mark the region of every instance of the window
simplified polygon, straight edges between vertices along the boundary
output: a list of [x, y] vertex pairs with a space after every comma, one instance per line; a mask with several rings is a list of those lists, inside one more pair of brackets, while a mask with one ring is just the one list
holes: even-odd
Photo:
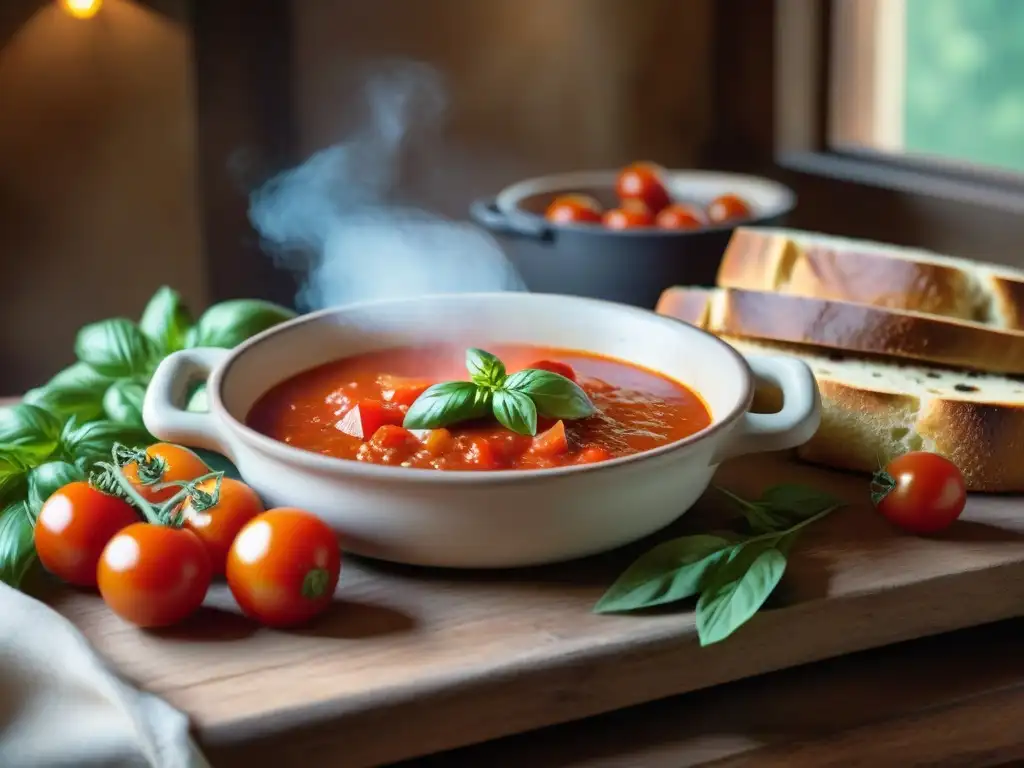
[[938, 162], [949, 167], [1024, 173], [1024, 0], [833, 0], [832, 16], [831, 77], [828, 141], [834, 150], [882, 153], [912, 161]]

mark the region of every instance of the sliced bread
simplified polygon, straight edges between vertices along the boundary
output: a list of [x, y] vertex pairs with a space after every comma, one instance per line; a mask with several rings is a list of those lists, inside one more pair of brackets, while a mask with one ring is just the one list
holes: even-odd
[[979, 323], [869, 305], [768, 292], [728, 288], [709, 289], [677, 287], [665, 290], [659, 301], [658, 311], [678, 317], [720, 335], [783, 343], [804, 344], [837, 351], [890, 357], [994, 373], [1024, 374], [1024, 331], [999, 329]]
[[722, 287], [771, 292], [829, 300], [845, 301], [980, 322], [1002, 328], [1024, 329], [1024, 272], [1001, 266], [945, 256], [924, 250], [788, 229], [740, 227], [734, 233], [724, 253], [716, 283]]
[[[814, 437], [795, 451], [801, 459], [828, 467], [871, 473], [894, 457], [911, 450], [929, 450], [949, 458], [962, 472], [969, 490], [977, 492], [1024, 492], [1024, 461], [1019, 460], [1024, 448], [1024, 383], [1004, 376], [958, 372], [940, 368], [864, 359], [810, 348], [721, 336], [742, 354], [785, 354], [805, 361], [814, 373], [822, 398], [822, 422]], [[772, 411], [780, 406], [779, 393], [765, 387], [758, 391], [757, 410]], [[659, 306], [659, 311], [692, 323], [694, 314], [681, 305]], [[672, 311], [673, 307], [682, 307], [679, 314]]]

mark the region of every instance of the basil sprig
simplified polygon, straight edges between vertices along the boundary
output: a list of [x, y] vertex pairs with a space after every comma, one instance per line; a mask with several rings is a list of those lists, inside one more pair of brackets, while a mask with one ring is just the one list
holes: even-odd
[[629, 612], [671, 603], [698, 596], [695, 618], [699, 642], [703, 646], [724, 640], [755, 615], [778, 585], [786, 569], [788, 553], [802, 529], [844, 505], [828, 494], [799, 485], [778, 485], [765, 491], [757, 501], [748, 501], [721, 489], [737, 506], [746, 523], [745, 534], [726, 532], [681, 537], [659, 544], [638, 559], [617, 579], [593, 609], [598, 613]]
[[559, 419], [579, 419], [592, 415], [596, 410], [585, 391], [570, 379], [559, 374], [539, 369], [527, 369], [508, 375], [503, 361], [483, 349], [469, 348], [466, 354], [466, 367], [470, 375], [470, 381], [453, 381], [432, 385], [410, 406], [403, 423], [408, 429], [432, 429], [492, 415], [500, 424], [517, 433], [532, 436], [536, 434], [538, 416]]
[[[232, 300], [211, 306], [196, 321], [176, 291], [162, 286], [149, 301], [138, 323], [126, 318], [114, 318], [90, 324], [79, 330], [75, 344], [76, 362], [53, 377], [48, 383], [27, 393], [22, 403], [0, 410], [0, 582], [17, 587], [35, 559], [32, 529], [42, 504], [56, 490], [71, 481], [85, 479], [98, 462], [109, 459], [114, 443], [145, 447], [155, 441], [142, 424], [142, 404], [147, 384], [160, 361], [172, 352], [192, 346], [233, 347], [245, 339], [294, 316], [293, 311], [264, 301]], [[212, 461], [222, 457], [203, 455]]]

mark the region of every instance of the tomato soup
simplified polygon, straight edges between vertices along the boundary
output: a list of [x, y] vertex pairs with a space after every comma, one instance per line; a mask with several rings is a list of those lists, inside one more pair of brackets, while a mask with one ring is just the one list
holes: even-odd
[[528, 368], [552, 371], [575, 381], [592, 401], [594, 413], [583, 418], [557, 420], [539, 415], [534, 436], [513, 431], [492, 418], [482, 418], [433, 429], [406, 429], [401, 425], [409, 408], [432, 383], [468, 380], [465, 347], [450, 345], [392, 349], [345, 358], [303, 372], [275, 386], [257, 401], [245, 419], [250, 428], [292, 446], [333, 457], [385, 465], [438, 470], [503, 470], [547, 468], [597, 462], [642, 452], [683, 439], [709, 426], [711, 413], [698, 395], [677, 381], [622, 361], [583, 352], [518, 345], [488, 345], [488, 351], [500, 358], [509, 373]]

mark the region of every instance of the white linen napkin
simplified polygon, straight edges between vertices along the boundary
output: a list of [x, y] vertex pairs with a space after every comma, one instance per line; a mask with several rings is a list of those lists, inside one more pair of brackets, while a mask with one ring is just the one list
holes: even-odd
[[187, 717], [156, 696], [138, 691], [116, 676], [71, 623], [47, 606], [0, 583], [0, 765], [4, 768], [210, 768], [189, 736]]

